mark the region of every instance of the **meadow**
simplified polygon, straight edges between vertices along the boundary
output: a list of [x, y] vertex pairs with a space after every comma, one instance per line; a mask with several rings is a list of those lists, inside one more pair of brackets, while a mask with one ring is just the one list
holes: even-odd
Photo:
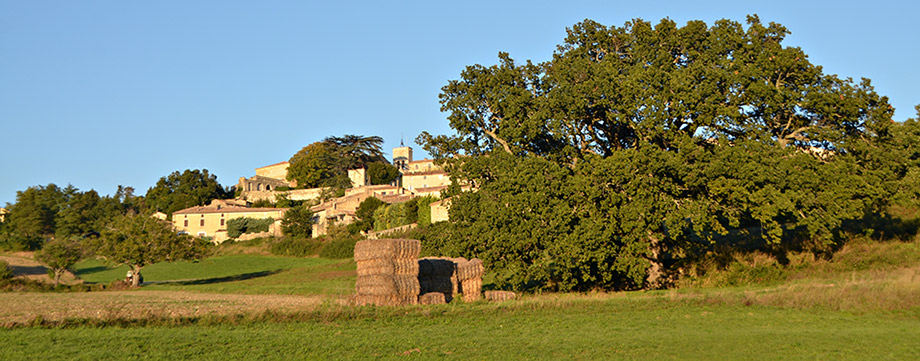
[[[920, 243], [916, 242], [856, 243], [846, 246], [830, 261], [800, 255], [782, 268], [765, 255], [738, 255], [729, 269], [689, 279], [678, 288], [659, 291], [568, 294], [531, 294], [503, 303], [474, 302], [431, 306], [389, 307], [355, 307], [348, 304], [348, 295], [354, 287], [354, 262], [347, 260], [278, 257], [254, 254], [223, 255], [196, 262], [165, 263], [144, 268], [146, 284], [142, 289], [121, 292], [57, 293], [32, 294], [60, 301], [60, 307], [67, 307], [68, 298], [94, 294], [145, 299], [177, 294], [202, 296], [173, 302], [171, 307], [202, 308], [228, 300], [203, 297], [253, 297], [256, 307], [225, 312], [172, 316], [140, 312], [139, 316], [40, 318], [0, 331], [3, 359], [267, 359], [561, 359], [889, 359], [893, 360], [920, 359]], [[105, 283], [124, 276], [124, 270], [108, 268], [96, 261], [83, 261], [75, 273], [88, 282]], [[298, 309], [274, 309], [265, 301], [271, 297], [323, 298]]]

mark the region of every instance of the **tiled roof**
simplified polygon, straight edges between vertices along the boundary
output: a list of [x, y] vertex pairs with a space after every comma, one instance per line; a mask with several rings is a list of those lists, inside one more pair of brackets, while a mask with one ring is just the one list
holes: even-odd
[[219, 207], [210, 205], [208, 206], [197, 206], [184, 209], [175, 212], [172, 214], [203, 214], [226, 213], [247, 213], [270, 212], [284, 211], [288, 208], [255, 208], [235, 206], [223, 206]]
[[403, 172], [403, 177], [410, 176], [436, 175], [439, 174], [446, 174], [448, 173], [442, 170], [419, 171], [413, 171], [409, 170], [404, 173]]

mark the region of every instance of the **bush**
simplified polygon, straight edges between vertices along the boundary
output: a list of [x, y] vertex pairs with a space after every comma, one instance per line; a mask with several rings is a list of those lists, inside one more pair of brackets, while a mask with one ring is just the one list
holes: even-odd
[[313, 217], [313, 213], [308, 205], [301, 204], [286, 211], [282, 220], [281, 226], [283, 234], [294, 237], [305, 238], [310, 237], [312, 232]]
[[0, 260], [0, 280], [8, 280], [13, 278], [14, 274], [12, 270], [9, 266], [5, 261]]
[[296, 257], [306, 257], [316, 255], [321, 246], [321, 243], [311, 238], [295, 237], [282, 237], [271, 243], [270, 251], [273, 255]]
[[354, 249], [357, 239], [353, 238], [345, 238], [343, 239], [336, 239], [329, 241], [324, 245], [319, 254], [320, 257], [332, 259], [343, 259], [352, 258], [354, 254]]
[[270, 224], [274, 223], [274, 219], [270, 218], [263, 218], [259, 219], [246, 217], [236, 218], [232, 219], [227, 222], [227, 233], [230, 238], [236, 238], [243, 234], [251, 233], [268, 232]]

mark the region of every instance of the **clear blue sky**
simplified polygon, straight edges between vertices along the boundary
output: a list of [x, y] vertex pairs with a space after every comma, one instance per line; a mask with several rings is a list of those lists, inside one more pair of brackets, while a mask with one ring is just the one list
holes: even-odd
[[570, 26], [587, 18], [609, 25], [621, 25], [635, 17], [655, 23], [666, 16], [681, 25], [696, 18], [711, 24], [722, 17], [742, 22], [747, 14], [757, 13], [764, 22], [780, 22], [792, 31], [785, 44], [802, 47], [812, 62], [824, 66], [825, 72], [852, 78], [869, 77], [880, 94], [889, 96], [899, 121], [916, 115], [913, 106], [920, 103], [920, 82], [917, 16], [920, 6], [910, 1], [766, 1], [753, 4], [743, 1], [661, 1], [629, 2], [603, 1], [461, 1], [375, 2], [339, 1], [0, 1], [0, 205], [15, 201], [15, 191], [52, 182], [111, 195], [119, 184], [135, 187], [141, 196], [162, 176], [183, 169], [209, 169], [223, 185], [234, 185], [239, 177], [254, 175], [254, 168], [286, 160], [303, 146], [331, 135], [355, 134], [383, 136], [387, 152], [404, 138], [423, 156], [414, 139], [423, 130], [442, 135], [450, 130], [437, 102], [440, 88], [471, 64], [495, 65], [499, 51], [507, 51], [516, 59], [548, 60]]

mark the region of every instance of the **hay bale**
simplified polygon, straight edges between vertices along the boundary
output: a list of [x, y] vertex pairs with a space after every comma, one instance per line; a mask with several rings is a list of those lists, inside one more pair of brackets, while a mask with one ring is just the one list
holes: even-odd
[[462, 298], [464, 302], [472, 302], [481, 299], [482, 282], [481, 278], [474, 278], [461, 281], [461, 288]]
[[424, 305], [439, 304], [443, 304], [447, 303], [444, 293], [434, 292], [429, 293], [425, 293], [418, 297], [418, 303]]
[[418, 303], [418, 295], [362, 295], [360, 294], [355, 297], [355, 304], [359, 306], [367, 305], [390, 306], [413, 305]]
[[456, 272], [457, 278], [461, 281], [469, 279], [481, 278], [484, 273], [484, 268], [481, 260], [475, 258], [465, 263], [458, 263], [456, 267]]
[[360, 261], [376, 259], [417, 259], [420, 252], [420, 241], [407, 239], [376, 239], [372, 240], [364, 240], [356, 243], [354, 251], [354, 257], [355, 261]]
[[422, 258], [418, 260], [418, 269], [419, 277], [442, 277], [449, 278], [455, 273], [456, 265], [451, 258], [437, 258], [429, 257], [427, 258]]
[[356, 293], [359, 295], [410, 295], [417, 296], [420, 292], [420, 288], [418, 278], [413, 275], [369, 275], [356, 278]]
[[499, 302], [503, 301], [512, 300], [516, 298], [516, 293], [509, 291], [487, 291], [484, 293], [485, 299], [491, 302]]
[[430, 292], [438, 292], [442, 293], [453, 294], [453, 284], [449, 278], [439, 277], [427, 277], [425, 278], [419, 278], [420, 292], [422, 294]]
[[391, 274], [392, 275], [417, 275], [419, 272], [419, 263], [413, 259], [373, 259], [369, 260], [357, 261], [357, 275], [359, 276]]

